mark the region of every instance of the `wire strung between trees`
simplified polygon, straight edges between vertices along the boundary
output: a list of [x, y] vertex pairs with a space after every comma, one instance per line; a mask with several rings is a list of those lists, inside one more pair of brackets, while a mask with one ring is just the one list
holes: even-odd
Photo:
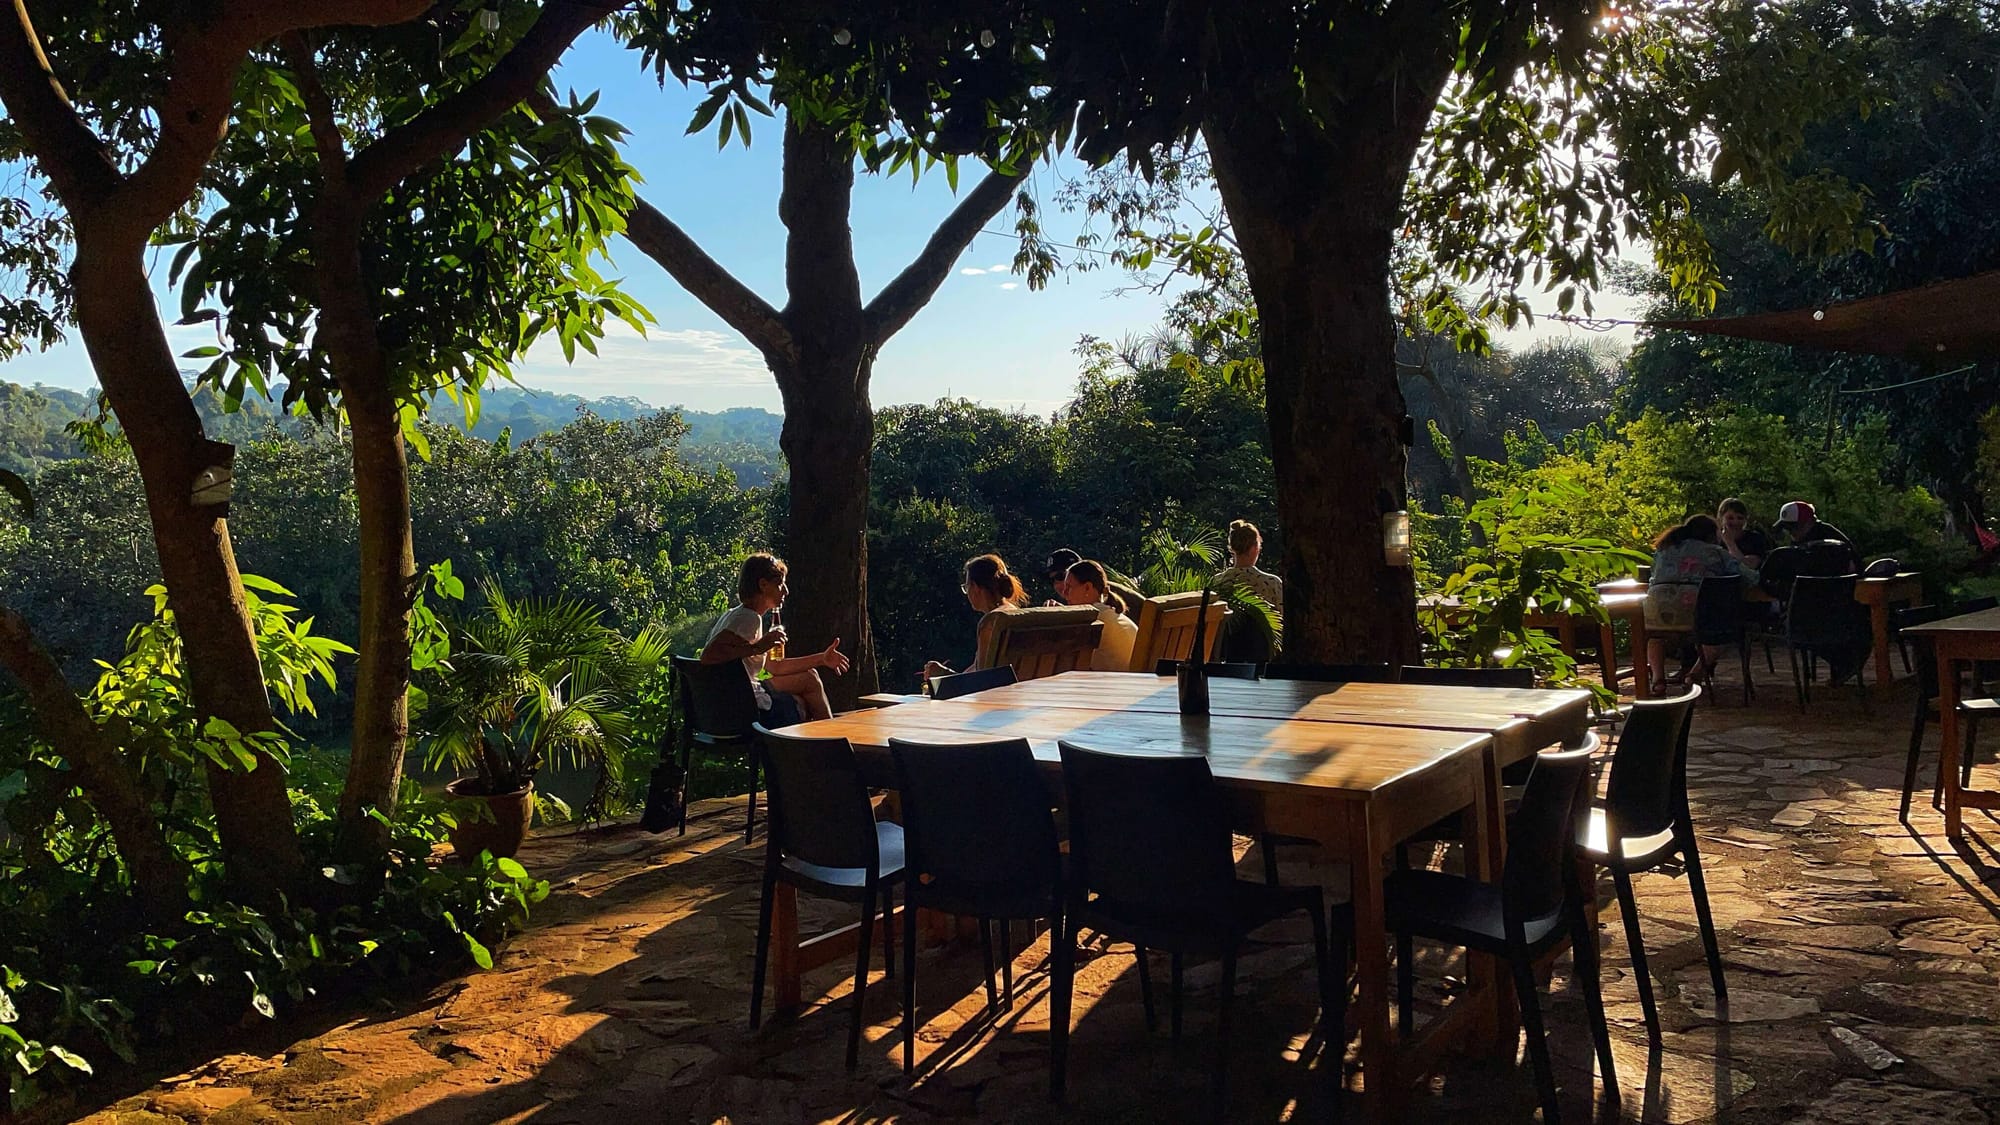
[[1846, 395], [1868, 394], [1897, 389], [1930, 382], [1973, 371], [1979, 364], [1973, 363], [1948, 371], [1883, 386], [1839, 390], [1838, 393]]

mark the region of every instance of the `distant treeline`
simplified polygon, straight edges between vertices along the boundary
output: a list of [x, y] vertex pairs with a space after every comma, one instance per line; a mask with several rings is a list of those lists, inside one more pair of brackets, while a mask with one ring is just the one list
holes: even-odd
[[[0, 380], [0, 468], [28, 475], [46, 463], [83, 456], [83, 445], [66, 431], [70, 423], [96, 414], [95, 395], [38, 383], [31, 387]], [[689, 465], [720, 465], [730, 469], [745, 487], [764, 486], [783, 474], [778, 439], [783, 418], [760, 408], [742, 407], [712, 413], [673, 408], [688, 428], [679, 452]], [[586, 397], [504, 385], [484, 392], [472, 435], [491, 441], [506, 433], [512, 442], [524, 441], [570, 424], [585, 410], [606, 421], [631, 421], [663, 410], [632, 396]], [[208, 434], [214, 439], [241, 445], [273, 426], [298, 436], [317, 423], [291, 416], [273, 403], [247, 397], [236, 411], [228, 411], [211, 389], [199, 388], [192, 393]], [[446, 402], [433, 414], [442, 424], [463, 424], [463, 416]]]

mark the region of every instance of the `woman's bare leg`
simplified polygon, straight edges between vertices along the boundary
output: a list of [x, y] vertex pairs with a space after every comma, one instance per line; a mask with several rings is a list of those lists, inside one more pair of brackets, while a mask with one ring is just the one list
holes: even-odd
[[798, 698], [808, 720], [831, 718], [830, 706], [823, 685], [815, 669], [808, 669], [804, 671], [774, 676], [768, 682], [768, 687], [791, 694]]
[[1652, 688], [1657, 689], [1664, 685], [1666, 677], [1665, 668], [1665, 658], [1666, 646], [1664, 638], [1656, 635], [1648, 638], [1647, 655], [1648, 673], [1650, 677], [1649, 682]]

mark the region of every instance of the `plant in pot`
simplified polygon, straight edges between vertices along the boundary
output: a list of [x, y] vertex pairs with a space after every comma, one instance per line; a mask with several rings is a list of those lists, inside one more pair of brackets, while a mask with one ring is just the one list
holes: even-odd
[[444, 624], [449, 650], [414, 673], [413, 702], [423, 725], [430, 769], [452, 765], [462, 774], [446, 788], [453, 797], [477, 801], [475, 816], [462, 816], [450, 835], [454, 851], [469, 858], [487, 850], [497, 857], [512, 856], [524, 841], [534, 816], [534, 777], [546, 765], [599, 769], [601, 787], [618, 780], [634, 730], [632, 713], [643, 685], [665, 660], [670, 647], [663, 632], [651, 627], [629, 641], [604, 624], [599, 610], [569, 597], [510, 600], [496, 582], [482, 585], [483, 606], [461, 620]]

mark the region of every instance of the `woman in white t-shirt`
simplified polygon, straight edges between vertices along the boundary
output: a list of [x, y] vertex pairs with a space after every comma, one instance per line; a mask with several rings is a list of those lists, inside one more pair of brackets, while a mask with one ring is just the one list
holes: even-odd
[[1067, 573], [1064, 595], [1070, 605], [1097, 607], [1099, 621], [1103, 626], [1091, 666], [1094, 671], [1128, 671], [1138, 630], [1136, 624], [1122, 612], [1122, 600], [1109, 589], [1106, 571], [1099, 562], [1083, 560], [1071, 565]]
[[[762, 616], [781, 605], [789, 594], [786, 563], [767, 552], [746, 557], [739, 574], [739, 603], [723, 614], [712, 627], [699, 659], [707, 665], [740, 660], [749, 677], [760, 712], [766, 713], [767, 721], [782, 722], [830, 718], [831, 710], [818, 670], [825, 669], [835, 675], [845, 674], [850, 660], [840, 651], [838, 637], [823, 651], [800, 657], [766, 659], [769, 650], [786, 642], [786, 633], [781, 625], [765, 632]], [[759, 674], [769, 672], [768, 680]]]

